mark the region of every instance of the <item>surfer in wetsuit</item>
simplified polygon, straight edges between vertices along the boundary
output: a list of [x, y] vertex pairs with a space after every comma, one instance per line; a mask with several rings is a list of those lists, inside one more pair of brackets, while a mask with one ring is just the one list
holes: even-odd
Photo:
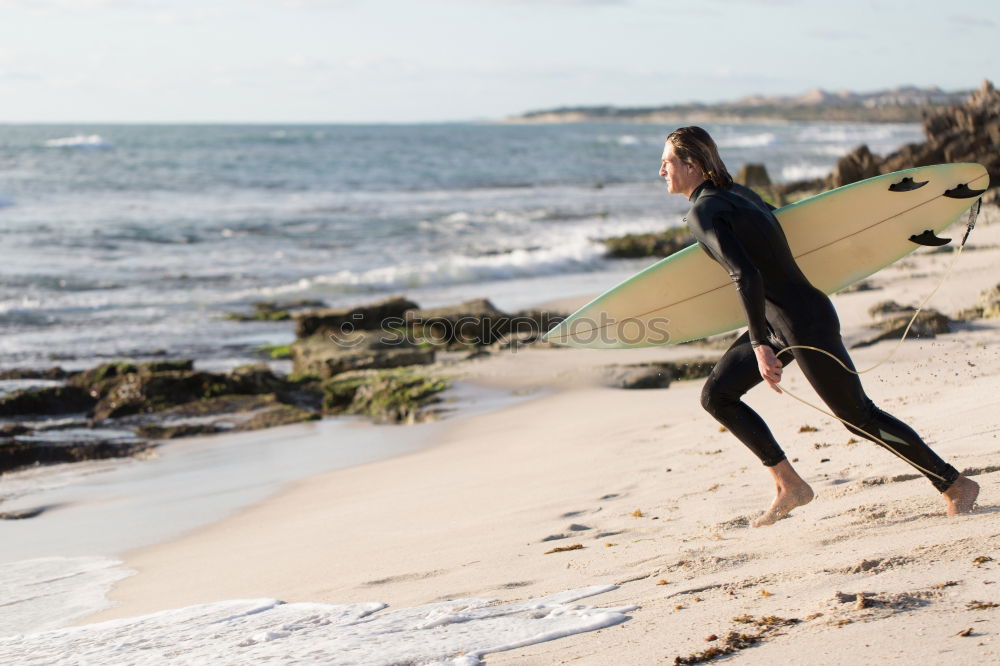
[[882, 445], [924, 474], [944, 497], [949, 516], [971, 511], [980, 487], [943, 461], [908, 425], [877, 408], [864, 392], [858, 376], [847, 371], [827, 355], [811, 350], [786, 351], [777, 359], [777, 352], [790, 345], [808, 345], [828, 351], [853, 370], [853, 365], [841, 338], [839, 319], [829, 298], [809, 282], [795, 262], [773, 210], [749, 189], [732, 182], [712, 139], [701, 127], [682, 127], [667, 137], [659, 174], [666, 182], [670, 193], [687, 195], [692, 205], [686, 219], [695, 238], [710, 257], [726, 269], [737, 288], [749, 325], [718, 362], [702, 390], [702, 406], [753, 451], [769, 470], [776, 484], [776, 497], [771, 507], [753, 523], [755, 527], [772, 524], [795, 508], [811, 501], [815, 493], [792, 467], [764, 421], [740, 397], [763, 380], [779, 394], [783, 365], [797, 359], [806, 378], [836, 416], [846, 421], [851, 432]]

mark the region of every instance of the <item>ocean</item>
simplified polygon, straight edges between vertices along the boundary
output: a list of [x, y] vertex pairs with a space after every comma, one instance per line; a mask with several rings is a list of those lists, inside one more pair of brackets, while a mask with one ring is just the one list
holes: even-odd
[[[164, 356], [194, 358], [201, 368], [218, 369], [253, 360], [260, 344], [286, 344], [295, 337], [290, 322], [238, 322], [224, 319], [226, 312], [249, 312], [254, 301], [315, 298], [334, 306], [356, 305], [399, 294], [430, 307], [484, 297], [510, 312], [552, 299], [603, 291], [650, 261], [606, 259], [600, 238], [679, 225], [687, 202], [667, 193], [657, 173], [663, 140], [671, 126], [590, 123], [559, 125], [454, 124], [420, 125], [180, 125], [0, 125], [0, 367], [88, 367], [107, 359]], [[745, 162], [764, 162], [773, 180], [784, 181], [826, 174], [838, 158], [863, 142], [879, 154], [922, 138], [918, 124], [791, 123], [787, 124], [707, 125], [733, 173]]]

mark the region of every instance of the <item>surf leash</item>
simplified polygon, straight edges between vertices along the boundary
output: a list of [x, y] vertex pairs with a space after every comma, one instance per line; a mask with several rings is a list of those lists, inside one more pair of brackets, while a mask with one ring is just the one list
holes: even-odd
[[[954, 252], [954, 257], [950, 265], [941, 279], [931, 292], [923, 299], [910, 319], [899, 340], [888, 356], [871, 367], [861, 371], [852, 370], [839, 358], [830, 352], [821, 348], [807, 345], [788, 345], [776, 353], [776, 357], [785, 352], [795, 349], [812, 350], [826, 355], [838, 363], [845, 371], [859, 376], [875, 369], [888, 362], [896, 354], [906, 337], [919, 314], [927, 303], [937, 292], [950, 276], [958, 260], [975, 225], [981, 206], [981, 199], [977, 199], [970, 209], [965, 233], [959, 246]], [[901, 455], [890, 445], [882, 439], [814, 404], [798, 396], [784, 388], [780, 386], [782, 392], [787, 394], [796, 400], [824, 414], [833, 418], [880, 443], [890, 451], [918, 469], [932, 476], [938, 476], [923, 469]]]

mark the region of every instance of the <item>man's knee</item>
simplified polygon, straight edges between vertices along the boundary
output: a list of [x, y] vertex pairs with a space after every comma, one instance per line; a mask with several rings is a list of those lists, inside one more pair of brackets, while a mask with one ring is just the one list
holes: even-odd
[[717, 417], [724, 407], [726, 400], [723, 394], [715, 383], [710, 380], [704, 384], [701, 394], [701, 406], [710, 414]]
[[[870, 425], [874, 422], [877, 411], [873, 403], [869, 400], [861, 401], [863, 402], [832, 406], [833, 412], [837, 417], [848, 424], [864, 431], [868, 431]], [[853, 427], [848, 429], [853, 431]]]

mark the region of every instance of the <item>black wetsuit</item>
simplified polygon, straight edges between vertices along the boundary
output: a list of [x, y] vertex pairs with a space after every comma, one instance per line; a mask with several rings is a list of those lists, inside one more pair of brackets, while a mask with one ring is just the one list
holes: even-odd
[[[840, 322], [829, 298], [810, 284], [794, 260], [781, 227], [767, 205], [749, 189], [735, 184], [731, 190], [718, 190], [708, 180], [691, 193], [692, 207], [686, 219], [692, 232], [708, 255], [723, 266], [735, 283], [747, 316], [749, 329], [737, 339], [714, 368], [702, 391], [702, 406], [754, 452], [766, 466], [774, 466], [786, 457], [761, 417], [740, 400], [743, 394], [762, 381], [753, 347], [763, 343], [777, 351], [789, 345], [810, 345], [832, 353], [851, 369], [855, 369], [840, 336]], [[960, 474], [936, 455], [909, 426], [877, 408], [865, 394], [858, 376], [846, 371], [830, 357], [812, 350], [793, 350], [780, 355], [783, 365], [797, 359], [806, 378], [835, 415], [857, 427], [847, 427], [851, 432], [880, 444], [867, 433], [880, 437], [892, 451], [927, 476], [937, 489], [944, 492]]]

